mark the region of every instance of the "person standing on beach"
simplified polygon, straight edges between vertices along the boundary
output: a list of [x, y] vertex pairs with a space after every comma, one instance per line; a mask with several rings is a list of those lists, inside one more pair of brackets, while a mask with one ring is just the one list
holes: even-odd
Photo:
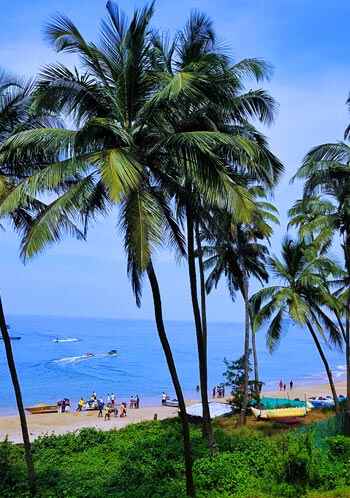
[[212, 393], [212, 397], [215, 398], [216, 396], [216, 386], [214, 386]]
[[283, 383], [282, 378], [279, 383], [279, 390], [282, 391], [283, 387]]
[[109, 405], [110, 405], [111, 401], [111, 397], [110, 397], [109, 393], [107, 393], [106, 404]]
[[284, 393], [286, 390], [286, 384], [284, 384], [283, 387]]
[[98, 402], [98, 417], [103, 417], [103, 413], [104, 403], [102, 399], [99, 399]]
[[290, 382], [290, 390], [294, 389], [293, 388], [293, 384], [294, 386], [293, 381], [292, 379]]
[[138, 393], [135, 398], [135, 408], [138, 409], [139, 409], [139, 405], [140, 401]]
[[111, 401], [111, 405], [114, 410], [115, 402], [115, 397], [114, 393], [111, 393], [110, 399]]
[[161, 401], [162, 405], [165, 405], [167, 400], [167, 395], [163, 390], [162, 397]]

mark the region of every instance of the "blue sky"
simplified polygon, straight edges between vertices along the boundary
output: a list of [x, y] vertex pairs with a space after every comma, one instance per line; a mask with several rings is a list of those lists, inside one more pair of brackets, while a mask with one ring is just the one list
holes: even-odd
[[[219, 38], [223, 40], [237, 60], [246, 57], [262, 57], [274, 65], [274, 76], [266, 86], [279, 103], [279, 112], [274, 125], [264, 131], [270, 139], [272, 150], [284, 161], [286, 172], [275, 194], [275, 202], [280, 211], [281, 223], [273, 239], [272, 251], [278, 254], [280, 241], [286, 229], [286, 212], [301, 192], [300, 184], [290, 185], [289, 180], [306, 152], [313, 146], [323, 142], [340, 140], [350, 117], [344, 104], [350, 90], [350, 66], [348, 60], [348, 21], [350, 13], [350, 4], [344, 0], [331, 1], [297, 0], [219, 0], [215, 2], [207, 0], [158, 0], [154, 23], [160, 28], [173, 32], [182, 27], [191, 9], [201, 9], [213, 19]], [[49, 249], [24, 267], [18, 258], [18, 240], [11, 231], [0, 232], [0, 289], [8, 313], [115, 317], [120, 318], [153, 318], [152, 302], [146, 285], [142, 309], [137, 309], [126, 277], [125, 260], [121, 241], [116, 229], [117, 219], [116, 213], [107, 220], [100, 220], [90, 233], [87, 244], [69, 240]], [[43, 36], [43, 25], [56, 12], [64, 13], [73, 19], [87, 38], [96, 39], [100, 19], [106, 8], [103, 0], [35, 0], [28, 2], [13, 0], [7, 4], [0, 34], [0, 66], [17, 74], [32, 75], [44, 64], [61, 59], [47, 45]], [[156, 261], [167, 319], [192, 319], [185, 267], [177, 264], [169, 252], [163, 251], [156, 256]], [[223, 286], [209, 297], [209, 320], [214, 321], [239, 321], [244, 313], [240, 301], [232, 304]], [[128, 13], [145, 2], [119, 1], [119, 6]]]

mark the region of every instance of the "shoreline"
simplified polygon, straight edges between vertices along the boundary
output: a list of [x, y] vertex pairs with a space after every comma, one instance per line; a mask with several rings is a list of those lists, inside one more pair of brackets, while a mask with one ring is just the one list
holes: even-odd
[[[176, 417], [178, 412], [177, 408], [171, 407], [166, 407], [159, 404], [150, 406], [146, 405], [142, 405], [139, 409], [128, 409], [127, 413], [127, 417], [123, 418], [111, 416], [109, 422], [97, 417], [97, 412], [73, 412], [61, 414], [56, 413], [48, 414], [40, 414], [34, 415], [27, 413], [27, 418], [31, 441], [43, 435], [53, 434], [58, 435], [77, 431], [83, 428], [94, 428], [102, 430], [120, 429], [130, 424], [153, 420], [155, 413], [159, 420]], [[283, 397], [292, 399], [297, 398], [302, 400], [311, 396], [327, 395], [331, 394], [328, 383], [320, 383], [316, 384], [302, 384], [298, 385], [291, 390], [282, 391], [276, 390], [262, 390], [262, 396]], [[22, 440], [18, 415], [10, 415], [0, 414], [0, 441], [4, 440], [6, 436], [10, 442], [21, 444]], [[346, 381], [342, 380], [335, 383], [338, 394], [346, 395]], [[225, 401], [222, 397], [215, 400], [221, 403]], [[186, 403], [191, 404], [197, 401], [192, 399], [191, 401], [187, 400]], [[214, 400], [210, 397], [210, 401]]]

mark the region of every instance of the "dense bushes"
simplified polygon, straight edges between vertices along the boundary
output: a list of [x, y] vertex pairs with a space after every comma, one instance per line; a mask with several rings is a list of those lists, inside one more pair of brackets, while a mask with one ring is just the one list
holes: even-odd
[[[178, 421], [169, 420], [131, 425], [120, 431], [103, 432], [90, 429], [62, 436], [41, 437], [33, 444], [33, 449], [41, 497], [97, 498], [102, 497], [129, 498], [180, 498], [184, 496], [184, 488], [181, 440]], [[350, 497], [350, 439], [337, 435], [325, 439], [323, 445], [316, 444], [316, 431], [299, 432], [293, 431], [272, 437], [247, 429], [226, 432], [217, 426], [216, 437], [219, 448], [218, 454], [213, 457], [209, 455], [202, 439], [199, 428], [192, 427], [193, 448], [195, 457], [194, 472], [199, 498], [261, 498], [276, 497], [280, 498], [319, 497]], [[22, 449], [5, 441], [0, 446], [0, 496], [17, 497], [26, 497], [25, 472]]]

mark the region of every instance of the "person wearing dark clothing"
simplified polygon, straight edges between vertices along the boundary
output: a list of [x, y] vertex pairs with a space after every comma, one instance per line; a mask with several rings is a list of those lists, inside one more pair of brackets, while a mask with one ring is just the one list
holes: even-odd
[[290, 382], [290, 390], [294, 389], [293, 388], [293, 384], [294, 386], [293, 381], [292, 379]]
[[103, 417], [103, 413], [104, 403], [102, 400], [98, 400], [98, 417]]

